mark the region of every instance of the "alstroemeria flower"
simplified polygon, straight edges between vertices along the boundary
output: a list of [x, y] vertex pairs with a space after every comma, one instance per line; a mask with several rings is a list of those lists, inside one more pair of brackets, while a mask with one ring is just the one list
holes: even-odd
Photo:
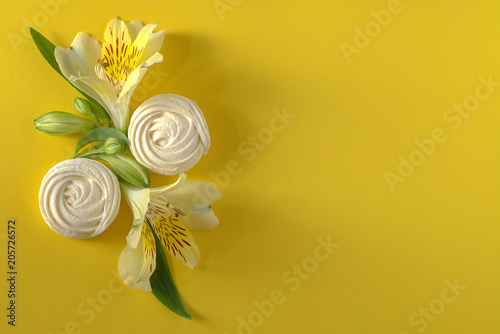
[[140, 21], [132, 21], [126, 24], [121, 20], [117, 18], [110, 21], [105, 31], [102, 47], [97, 41], [87, 34], [81, 32], [77, 34], [70, 48], [55, 47], [55, 57], [63, 75], [77, 87], [100, 103], [108, 112], [116, 128], [126, 134], [129, 120], [129, 107], [130, 99], [134, 90], [150, 66], [163, 60], [163, 56], [159, 53], [165, 34], [163, 30], [159, 32], [152, 33], [158, 24], [149, 24], [144, 27]]
[[132, 289], [138, 288], [144, 291], [151, 291], [150, 278], [156, 267], [156, 247], [152, 232], [147, 222], [152, 226], [164, 249], [189, 268], [194, 268], [199, 259], [199, 251], [189, 230], [206, 230], [214, 228], [218, 223], [218, 218], [212, 213], [211, 204], [222, 197], [220, 190], [212, 184], [201, 182], [185, 181], [185, 174], [181, 174], [175, 183], [164, 187], [156, 188], [140, 188], [121, 183], [122, 192], [133, 212], [134, 220], [131, 230], [127, 238], [127, 243], [119, 258], [119, 273], [125, 283]]

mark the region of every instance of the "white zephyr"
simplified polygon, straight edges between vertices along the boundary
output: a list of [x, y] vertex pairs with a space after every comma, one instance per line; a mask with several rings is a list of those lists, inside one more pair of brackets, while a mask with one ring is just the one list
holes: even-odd
[[131, 142], [130, 149], [135, 158], [150, 171], [164, 175], [176, 175], [193, 167], [208, 150], [210, 145], [210, 137], [207, 124], [202, 112], [195, 102], [187, 98], [173, 94], [163, 94], [152, 97], [141, 104], [134, 113], [130, 121], [129, 136]]
[[121, 196], [118, 179], [108, 168], [101, 163], [94, 160], [80, 158], [63, 161], [51, 168], [45, 176], [40, 187], [39, 198], [40, 210], [44, 220], [50, 228], [59, 234], [69, 238], [80, 239], [86, 239], [99, 235], [112, 223], [119, 211]]

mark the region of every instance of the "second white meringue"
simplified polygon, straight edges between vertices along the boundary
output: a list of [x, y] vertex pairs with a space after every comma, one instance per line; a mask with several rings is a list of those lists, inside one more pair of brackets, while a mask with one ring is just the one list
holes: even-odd
[[210, 145], [210, 137], [205, 119], [202, 112], [195, 102], [187, 98], [173, 94], [163, 94], [152, 97], [141, 104], [134, 113], [131, 119], [129, 129], [130, 149], [135, 158], [150, 171], [164, 175], [176, 175], [193, 167], [208, 150]]

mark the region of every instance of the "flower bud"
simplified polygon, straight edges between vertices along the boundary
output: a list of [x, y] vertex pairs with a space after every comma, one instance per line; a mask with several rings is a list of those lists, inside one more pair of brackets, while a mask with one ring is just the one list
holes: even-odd
[[79, 98], [78, 97], [74, 99], [74, 106], [76, 110], [76, 111], [85, 116], [92, 117], [94, 117], [94, 114], [92, 106], [89, 101], [85, 100], [87, 99]]
[[114, 154], [118, 152], [122, 149], [122, 143], [117, 139], [113, 137], [109, 137], [104, 143], [103, 148], [105, 153], [108, 154]]
[[91, 130], [97, 127], [95, 123], [91, 121], [69, 113], [58, 111], [54, 111], [45, 114], [41, 116], [34, 120], [36, 129], [44, 133], [51, 135], [63, 135], [75, 133], [80, 132], [86, 132]]
[[92, 157], [103, 160], [109, 163], [114, 173], [118, 176], [123, 180], [133, 185], [145, 188], [150, 185], [150, 180], [149, 175], [145, 167], [140, 164], [133, 156], [127, 154], [121, 153], [117, 153], [112, 155], [104, 154], [99, 154]]

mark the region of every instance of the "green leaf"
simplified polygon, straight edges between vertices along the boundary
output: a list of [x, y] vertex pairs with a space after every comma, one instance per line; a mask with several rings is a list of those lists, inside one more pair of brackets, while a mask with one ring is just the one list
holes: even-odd
[[37, 47], [42, 55], [47, 61], [60, 75], [64, 77], [57, 62], [55, 58], [55, 45], [53, 44], [36, 30], [30, 27], [30, 33]]
[[75, 86], [63, 75], [57, 62], [54, 54], [55, 50], [55, 45], [52, 43], [36, 30], [30, 27], [30, 33], [33, 40], [38, 49], [42, 55], [53, 68], [72, 86], [77, 90], [88, 100], [95, 106], [101, 118], [106, 120], [109, 126], [111, 123], [110, 118], [106, 110], [94, 99], [79, 89]]
[[191, 316], [184, 304], [174, 283], [162, 245], [159, 239], [151, 225], [148, 219], [146, 220], [154, 236], [156, 247], [156, 268], [150, 278], [150, 282], [153, 293], [158, 300], [176, 314], [187, 319], [191, 319]]
[[93, 146], [91, 150], [92, 151], [98, 150], [102, 148], [104, 146], [104, 142], [100, 142], [102, 143], [99, 143]]
[[113, 128], [103, 127], [99, 127], [88, 132], [81, 137], [78, 142], [75, 150], [74, 155], [80, 151], [83, 147], [93, 142], [98, 141], [104, 141], [109, 138], [115, 138], [119, 141], [124, 143], [130, 146], [130, 141], [122, 132], [118, 130]]

